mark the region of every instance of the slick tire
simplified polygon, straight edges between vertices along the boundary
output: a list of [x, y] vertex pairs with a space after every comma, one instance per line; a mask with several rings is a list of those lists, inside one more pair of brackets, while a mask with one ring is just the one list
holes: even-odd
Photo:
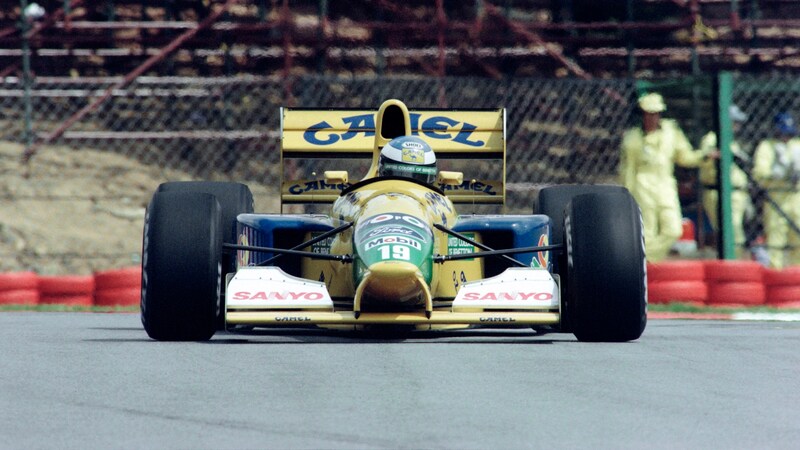
[[[223, 244], [234, 244], [238, 242], [236, 217], [240, 214], [254, 212], [253, 196], [248, 186], [243, 184], [234, 182], [187, 181], [185, 182], [171, 182], [163, 183], [158, 187], [158, 192], [194, 192], [212, 194], [220, 204]], [[236, 271], [236, 252], [222, 252], [222, 276], [224, 281], [226, 274]], [[225, 305], [225, 283], [222, 287], [220, 313], [217, 318], [217, 329], [222, 331], [225, 327], [224, 319]]]
[[574, 197], [567, 206], [564, 218], [564, 231], [567, 250], [567, 312], [572, 331], [580, 341], [601, 342], [622, 342], [638, 339], [646, 327], [646, 263], [640, 209], [629, 192], [605, 192], [579, 195]]
[[220, 205], [215, 196], [207, 193], [193, 192], [167, 192], [155, 192], [147, 209], [144, 228], [142, 267], [141, 321], [148, 335], [154, 339], [164, 341], [201, 341], [211, 339], [217, 328], [217, 320], [221, 307], [222, 252], [223, 230]]
[[[539, 191], [533, 206], [533, 213], [547, 215], [551, 220], [550, 245], [564, 244], [564, 221], [565, 209], [572, 199], [579, 195], [594, 193], [628, 193], [624, 187], [611, 185], [557, 185], [543, 188]], [[559, 274], [562, 287], [567, 285], [566, 263], [567, 259], [565, 251], [553, 251], [550, 259], [553, 263], [553, 273]], [[570, 325], [563, 316], [560, 328], [561, 332], [570, 332]]]

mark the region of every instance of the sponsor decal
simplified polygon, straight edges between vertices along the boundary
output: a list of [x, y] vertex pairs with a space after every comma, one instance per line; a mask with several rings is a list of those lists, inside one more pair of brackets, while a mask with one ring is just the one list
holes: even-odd
[[424, 147], [421, 143], [407, 140], [402, 142], [401, 146], [405, 149], [419, 150], [424, 151]]
[[498, 195], [493, 184], [486, 182], [477, 181], [473, 182], [468, 180], [463, 182], [461, 185], [449, 185], [439, 184], [438, 187], [443, 191], [466, 191], [479, 192], [491, 196]]
[[424, 279], [429, 283], [432, 276], [432, 231], [426, 222], [411, 215], [400, 213], [384, 213], [360, 219], [354, 234], [354, 249], [357, 256], [354, 271], [356, 285], [360, 282], [364, 272], [360, 266], [362, 263], [366, 268], [380, 261], [403, 261], [411, 263], [419, 268]]
[[[370, 137], [375, 135], [375, 114], [371, 113], [341, 117], [341, 124], [336, 127], [325, 121], [314, 124], [305, 130], [303, 137], [305, 141], [317, 146], [325, 146], [352, 139], [360, 134], [364, 137]], [[413, 136], [423, 136], [433, 139], [449, 140], [472, 147], [481, 147], [485, 145], [484, 141], [470, 139], [477, 126], [466, 122], [462, 122], [446, 116], [432, 116], [421, 121], [421, 113], [410, 113], [410, 123]], [[338, 133], [334, 130], [346, 127], [346, 131]], [[449, 132], [448, 128], [458, 129], [457, 133]]]
[[[531, 267], [538, 268], [547, 268], [549, 260], [549, 252], [538, 252], [533, 256], [531, 263]], [[544, 233], [540, 235], [537, 246], [544, 246], [549, 245], [549, 240], [547, 235], [548, 234]]]
[[340, 191], [350, 186], [350, 183], [329, 184], [322, 180], [312, 180], [292, 185], [288, 188], [288, 192], [293, 195], [298, 195], [310, 192], [332, 190]]
[[232, 299], [235, 300], [310, 300], [310, 301], [323, 299], [323, 294], [319, 292], [300, 292], [284, 291], [280, 292], [276, 291], [257, 291], [253, 292], [249, 291], [239, 291], [233, 293]]
[[368, 250], [376, 246], [386, 244], [400, 244], [410, 246], [417, 250], [421, 250], [421, 244], [417, 241], [406, 237], [398, 236], [388, 236], [384, 237], [379, 237], [365, 243], [365, 250]]
[[274, 319], [278, 322], [310, 322], [311, 320], [312, 319], [306, 316], [287, 316], [285, 317], [277, 317]]
[[407, 227], [399, 226], [388, 225], [386, 226], [382, 226], [370, 231], [365, 237], [365, 239], [369, 239], [379, 235], [394, 234], [401, 234], [419, 239], [424, 239], [424, 237], [419, 233]]
[[523, 292], [519, 291], [505, 292], [487, 292], [483, 293], [479, 292], [469, 292], [464, 294], [463, 300], [499, 300], [520, 300], [524, 301], [535, 300], [541, 301], [552, 300], [553, 296], [552, 293], [546, 292]]
[[[250, 264], [250, 260], [251, 252], [246, 250], [237, 250], [237, 266], [240, 267], [248, 266]], [[239, 245], [245, 246], [249, 246], [249, 240], [246, 234], [242, 233], [239, 236], [237, 241]]]
[[[334, 237], [332, 236], [311, 245], [311, 250], [313, 253], [322, 254], [330, 254], [330, 250]], [[313, 239], [324, 233], [320, 232], [312, 232], [311, 235]]]
[[455, 271], [452, 274], [453, 283], [455, 291], [458, 292], [459, 288], [460, 285], [467, 282], [467, 280], [465, 272], [463, 271], [460, 272], [460, 278]]
[[437, 193], [433, 192], [426, 192], [425, 197], [426, 201], [429, 206], [437, 215], [442, 214], [446, 211], [452, 213], [453, 211], [451, 204], [445, 197]]
[[[429, 166], [414, 165], [394, 164], [386, 163], [383, 167], [393, 173], [407, 172], [419, 174], [434, 175], [437, 173], [437, 168]], [[424, 163], [422, 160], [406, 160], [403, 154], [404, 161]]]
[[[449, 255], [457, 255], [473, 253], [475, 251], [475, 247], [467, 242], [460, 239], [454, 236], [448, 236], [447, 240], [448, 252]], [[467, 232], [463, 234], [464, 236], [474, 240], [475, 232]], [[470, 258], [465, 261], [470, 261], [475, 258]]]
[[[424, 164], [424, 153], [422, 149], [416, 148], [402, 148], [402, 154], [401, 159], [403, 162], [416, 163]], [[407, 147], [404, 144], [403, 147]]]
[[427, 236], [432, 236], [432, 232], [426, 223], [412, 216], [401, 214], [380, 214], [360, 222], [357, 227], [356, 234], [360, 230], [371, 225], [383, 224], [384, 225], [392, 225], [400, 227], [410, 225], [418, 229], [424, 230]]

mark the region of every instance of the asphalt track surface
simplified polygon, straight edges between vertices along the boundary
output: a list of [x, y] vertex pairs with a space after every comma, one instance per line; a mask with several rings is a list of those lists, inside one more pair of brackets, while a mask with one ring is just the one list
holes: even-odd
[[193, 449], [254, 448], [493, 448], [798, 448], [800, 433], [800, 323], [651, 320], [641, 340], [622, 344], [580, 344], [571, 335], [553, 334], [538, 335], [523, 330], [477, 331], [384, 338], [306, 330], [258, 331], [245, 335], [220, 333], [207, 343], [165, 343], [148, 340], [136, 314], [0, 312], [0, 380], [0, 448], [24, 449], [47, 448], [189, 448]]

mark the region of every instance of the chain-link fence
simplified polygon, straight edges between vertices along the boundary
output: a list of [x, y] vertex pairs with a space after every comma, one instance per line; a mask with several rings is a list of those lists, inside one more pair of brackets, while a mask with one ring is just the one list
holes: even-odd
[[[593, 80], [442, 78], [351, 78], [305, 77], [286, 79], [258, 77], [213, 78], [178, 78], [142, 77], [125, 87], [112, 90], [109, 98], [36, 154], [30, 165], [36, 167], [53, 146], [82, 154], [110, 154], [140, 163], [139, 170], [155, 169], [154, 183], [175, 179], [233, 179], [255, 186], [256, 195], [274, 199], [279, 193], [279, 106], [350, 108], [376, 108], [386, 98], [399, 98], [412, 108], [507, 108], [508, 198], [504, 213], [529, 213], [537, 186], [560, 183], [614, 183], [617, 179], [620, 140], [623, 130], [639, 121], [635, 100], [642, 89], [662, 91], [670, 105], [666, 115], [677, 119], [696, 147], [705, 132], [714, 128], [715, 95], [710, 79], [679, 80], [645, 86], [632, 80]], [[26, 87], [20, 78], [0, 79], [0, 141], [21, 144], [1, 156], [11, 158], [30, 141], [40, 142], [73, 115], [112, 88], [120, 79], [37, 78]], [[732, 99], [748, 116], [737, 137], [744, 152], [751, 156], [757, 143], [773, 131], [773, 117], [778, 111], [798, 112], [800, 83], [789, 77], [763, 77], [736, 76]], [[696, 222], [701, 249], [716, 249], [715, 232], [707, 223], [699, 200], [705, 187], [699, 182], [696, 169], [678, 172], [685, 215]], [[763, 192], [751, 185], [754, 202], [747, 220], [748, 243], [763, 235]], [[53, 202], [97, 198], [97, 194], [72, 193], [60, 201], [58, 193], [49, 196]], [[14, 200], [14, 190], [6, 187], [5, 201]], [[157, 186], [136, 187], [148, 193]], [[135, 202], [145, 204], [147, 195]]]
[[[65, 144], [75, 148], [97, 148], [121, 153], [145, 163], [163, 165], [186, 171], [196, 177], [218, 177], [250, 180], [274, 186], [278, 175], [271, 169], [279, 160], [279, 107], [286, 105], [309, 107], [376, 108], [386, 98], [399, 98], [412, 108], [486, 108], [504, 106], [508, 111], [508, 178], [513, 193], [516, 186], [522, 197], [511, 196], [510, 209], [528, 210], [530, 206], [527, 185], [566, 182], [607, 182], [613, 180], [617, 161], [618, 132], [629, 119], [635, 93], [631, 81], [593, 81], [516, 79], [500, 81], [482, 79], [380, 78], [350, 79], [306, 77], [291, 81], [291, 96], [284, 95], [285, 80], [270, 78], [141, 78], [127, 88], [114, 90], [110, 99], [64, 133], [54, 144]], [[5, 123], [0, 131], [0, 139], [25, 143], [25, 101], [31, 104], [31, 128], [37, 139], [45, 136], [111, 86], [116, 80], [37, 79], [32, 85], [27, 98], [20, 80], [7, 79], [0, 86], [0, 105]]]
[[[797, 193], [796, 177], [800, 170], [800, 141], [789, 139], [797, 136], [797, 130], [792, 130], [783, 123], [786, 132], [781, 134], [776, 117], [796, 117], [800, 112], [800, 82], [792, 75], [742, 75], [733, 75], [729, 97], [725, 99], [713, 77], [690, 77], [685, 79], [638, 83], [638, 91], [658, 91], [665, 96], [671, 116], [677, 119], [694, 145], [701, 148], [707, 133], [716, 130], [715, 119], [721, 105], [735, 105], [739, 113], [728, 115], [732, 125], [730, 139], [735, 142], [733, 162], [730, 174], [731, 189], [732, 235], [735, 249], [734, 256], [741, 258], [758, 257], [764, 264], [771, 257], [773, 266], [777, 266], [800, 263], [800, 259], [775, 262], [776, 258], [785, 259], [796, 248], [800, 249], [800, 200], [787, 195], [787, 190]], [[677, 167], [676, 173], [684, 216], [692, 221], [701, 256], [712, 257], [723, 253], [720, 233], [717, 229], [714, 208], [719, 202], [708, 201], [709, 193], [713, 198], [718, 190], [717, 180], [703, 169]], [[762, 165], [768, 164], [770, 173], [780, 161], [780, 157], [764, 161], [764, 153], [757, 154], [757, 149], [764, 141], [785, 143], [772, 150], [783, 157], [789, 168], [780, 175], [785, 180], [777, 180], [754, 169], [760, 159]], [[783, 223], [770, 231], [768, 215], [777, 215], [781, 217], [772, 220]], [[690, 256], [699, 252], [689, 251]]]

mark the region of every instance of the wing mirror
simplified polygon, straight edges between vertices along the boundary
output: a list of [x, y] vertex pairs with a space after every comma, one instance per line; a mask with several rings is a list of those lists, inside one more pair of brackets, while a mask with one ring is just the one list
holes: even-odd
[[348, 171], [324, 171], [324, 179], [326, 184], [331, 184], [336, 185], [341, 184], [348, 183]]
[[441, 185], [448, 185], [452, 186], [461, 185], [463, 182], [463, 172], [445, 171], [439, 171], [437, 178], [437, 183]]

